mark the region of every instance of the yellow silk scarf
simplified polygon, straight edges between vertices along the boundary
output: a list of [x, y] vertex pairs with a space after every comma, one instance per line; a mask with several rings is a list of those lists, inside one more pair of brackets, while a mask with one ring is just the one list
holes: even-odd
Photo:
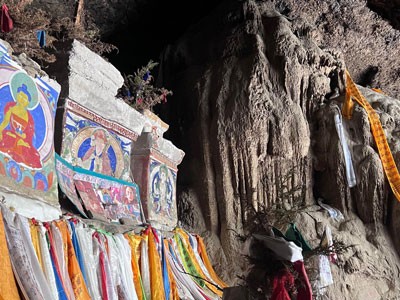
[[140, 244], [142, 240], [141, 236], [129, 234], [125, 234], [125, 238], [126, 238], [130, 246], [131, 250], [131, 263], [132, 269], [134, 276], [133, 280], [134, 280], [135, 289], [139, 300], [146, 300], [145, 294], [144, 294], [142, 282], [141, 278], [139, 265], [140, 253]]
[[41, 252], [40, 244], [39, 239], [39, 229], [34, 223], [31, 219], [30, 221], [29, 219], [31, 240], [41, 268], [44, 272], [44, 267], [43, 260]]
[[397, 167], [395, 163], [384, 132], [378, 115], [372, 107], [363, 96], [360, 92], [351, 78], [349, 72], [346, 70], [346, 96], [342, 111], [343, 116], [349, 119], [352, 117], [352, 113], [354, 106], [352, 99], [354, 99], [366, 110], [370, 122], [371, 130], [377, 146], [379, 155], [385, 172], [390, 185], [393, 192], [398, 201], [400, 201], [400, 176]]

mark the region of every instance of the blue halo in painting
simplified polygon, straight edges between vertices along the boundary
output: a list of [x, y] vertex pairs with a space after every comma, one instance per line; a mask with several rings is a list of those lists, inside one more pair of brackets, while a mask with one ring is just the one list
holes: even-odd
[[24, 86], [25, 84], [26, 88], [30, 95], [31, 100], [30, 101], [29, 105], [27, 107], [28, 110], [32, 110], [37, 107], [39, 103], [38, 92], [36, 84], [32, 78], [30, 76], [23, 72], [17, 72], [11, 77], [10, 82], [10, 88], [14, 101], [16, 101], [18, 88], [21, 88], [23, 84]]
[[48, 182], [46, 176], [41, 173], [36, 173], [34, 176], [34, 188], [37, 189], [39, 182], [42, 182], [44, 186], [43, 190], [46, 191], [48, 190]]
[[7, 175], [12, 178], [17, 182], [20, 182], [22, 179], [22, 174], [21, 170], [19, 166], [15, 161], [11, 160], [7, 163], [6, 169], [7, 171]]

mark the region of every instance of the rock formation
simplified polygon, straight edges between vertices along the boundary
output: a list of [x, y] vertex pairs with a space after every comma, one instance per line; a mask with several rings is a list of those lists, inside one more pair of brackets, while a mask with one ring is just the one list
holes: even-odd
[[[234, 234], [246, 229], [247, 206], [294, 210], [313, 204], [319, 196], [343, 212], [347, 220], [337, 228], [347, 243], [360, 245], [349, 257], [345, 256], [339, 265], [344, 268], [335, 279], [340, 282], [328, 299], [394, 299], [398, 287], [389, 277], [398, 277], [399, 265], [396, 250], [392, 247], [381, 247], [392, 243], [385, 232], [387, 225], [395, 238], [398, 228], [395, 216], [400, 206], [394, 198], [387, 183], [371, 133], [367, 116], [361, 107], [357, 107], [352, 120], [345, 122], [356, 171], [357, 186], [351, 189], [347, 187], [344, 169], [344, 161], [333, 119], [334, 106], [342, 104], [344, 89], [344, 69], [349, 69], [359, 83], [381, 87], [389, 96], [398, 94], [398, 77], [394, 66], [398, 59], [399, 45], [398, 32], [372, 12], [361, 1], [327, 2], [255, 1], [233, 2], [228, 1], [191, 29], [175, 44], [163, 51], [160, 83], [174, 90], [174, 97], [163, 117], [175, 121], [175, 126], [171, 126], [172, 138], [187, 154], [180, 170], [181, 202], [181, 220], [199, 231], [206, 231], [216, 247], [220, 241], [223, 252], [216, 248], [214, 258], [227, 263], [226, 274], [237, 267], [239, 244]], [[366, 89], [361, 90], [379, 113], [393, 153], [399, 166], [398, 121], [399, 101]], [[355, 282], [345, 287], [346, 274], [363, 274], [368, 280], [371, 290], [364, 290]], [[302, 222], [310, 239], [321, 238], [316, 227]], [[381, 254], [389, 263], [385, 266], [375, 264]], [[319, 213], [320, 222], [327, 222], [326, 217]], [[195, 222], [202, 215], [205, 222]], [[335, 98], [336, 91], [343, 96]]]

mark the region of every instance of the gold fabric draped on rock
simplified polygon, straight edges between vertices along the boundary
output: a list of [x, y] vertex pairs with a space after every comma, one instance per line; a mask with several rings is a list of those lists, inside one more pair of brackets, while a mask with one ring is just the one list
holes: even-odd
[[349, 72], [346, 70], [346, 96], [342, 111], [343, 116], [348, 119], [351, 119], [354, 106], [352, 99], [356, 100], [367, 112], [370, 123], [372, 133], [377, 146], [379, 155], [382, 162], [383, 167], [392, 190], [398, 201], [400, 201], [400, 176], [397, 167], [395, 163], [384, 132], [380, 120], [379, 116], [365, 98], [360, 92], [351, 78]]

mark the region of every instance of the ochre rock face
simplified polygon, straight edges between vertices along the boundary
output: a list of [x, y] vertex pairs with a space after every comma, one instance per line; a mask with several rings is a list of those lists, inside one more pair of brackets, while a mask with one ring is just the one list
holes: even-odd
[[[347, 67], [357, 82], [381, 87], [389, 96], [398, 93], [398, 80], [392, 68], [398, 60], [399, 49], [398, 32], [368, 9], [361, 1], [345, 2], [336, 8], [333, 1], [327, 1], [318, 6], [316, 1], [293, 2], [279, 1], [275, 3], [246, 1], [241, 3], [227, 3], [222, 5], [179, 40], [163, 52], [159, 83], [172, 89], [175, 97], [169, 103], [168, 111], [173, 139], [187, 154], [180, 168], [181, 210], [180, 219], [194, 229], [206, 230], [216, 246], [215, 237], [219, 237], [223, 251], [217, 250], [214, 257], [227, 262], [226, 274], [239, 268], [238, 253], [240, 246], [234, 234], [246, 228], [248, 205], [272, 209], [293, 209], [312, 204], [320, 196], [327, 203], [340, 209], [348, 219], [342, 225], [336, 224], [333, 231], [348, 243], [360, 243], [362, 253], [337, 270], [337, 286], [329, 299], [370, 299], [393, 296], [392, 281], [385, 275], [385, 269], [368, 259], [368, 264], [383, 276], [378, 279], [363, 271], [367, 256], [378, 258], [371, 249], [375, 247], [393, 262], [393, 266], [398, 265], [396, 250], [382, 245], [391, 245], [383, 225], [388, 225], [394, 237], [399, 227], [394, 214], [400, 207], [388, 187], [370, 130], [367, 116], [361, 107], [356, 107], [352, 121], [344, 121], [356, 173], [357, 186], [351, 189], [347, 188], [343, 155], [334, 124], [334, 111], [344, 100], [344, 71]], [[365, 89], [360, 89], [379, 112], [395, 158], [400, 164], [397, 126], [400, 122], [398, 101]], [[304, 224], [306, 235], [316, 239], [320, 238], [321, 224], [330, 221], [321, 212], [312, 224]], [[344, 273], [363, 274], [371, 287], [363, 290], [357, 287], [355, 279], [347, 286], [339, 278], [346, 278]], [[354, 240], [348, 230], [348, 221], [358, 230], [366, 233]], [[194, 217], [204, 216], [205, 223], [196, 227]], [[389, 267], [391, 275], [397, 274], [396, 267]]]

